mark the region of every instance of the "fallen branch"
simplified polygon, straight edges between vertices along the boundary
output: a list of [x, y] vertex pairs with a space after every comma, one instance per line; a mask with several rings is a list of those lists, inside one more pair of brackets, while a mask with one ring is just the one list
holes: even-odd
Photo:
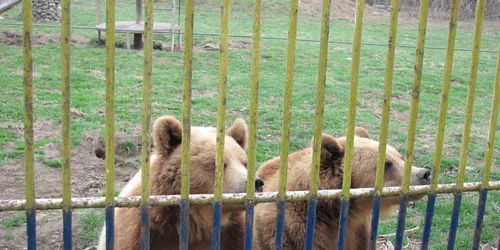
[[[419, 230], [421, 228], [419, 227], [414, 227], [416, 228], [412, 228], [404, 231], [404, 235], [408, 235], [413, 233]], [[396, 233], [392, 233], [390, 234], [380, 235], [379, 234], [378, 239], [387, 239], [391, 237], [396, 236]]]

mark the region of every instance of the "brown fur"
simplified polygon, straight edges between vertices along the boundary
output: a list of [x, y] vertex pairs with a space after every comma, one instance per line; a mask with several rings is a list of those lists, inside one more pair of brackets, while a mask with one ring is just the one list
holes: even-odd
[[[378, 153], [378, 142], [371, 140], [368, 132], [362, 128], [357, 128], [354, 143], [351, 188], [358, 188], [374, 187]], [[320, 161], [319, 190], [342, 189], [344, 148], [346, 138], [335, 138], [328, 135], [323, 135]], [[317, 213], [314, 243], [314, 249], [336, 249], [340, 208], [340, 200], [319, 200], [317, 204]], [[351, 199], [345, 244], [346, 249], [366, 249], [368, 244], [369, 230], [371, 215], [371, 199]], [[284, 249], [303, 249], [304, 245], [308, 204], [304, 202], [290, 202], [286, 203], [285, 226], [283, 237]], [[274, 249], [274, 243], [277, 207], [272, 203], [261, 203], [256, 205], [255, 212], [254, 235], [255, 249], [265, 250]], [[288, 174], [286, 190], [290, 191], [309, 190], [312, 155], [312, 147], [288, 155]], [[386, 161], [391, 163], [384, 176], [385, 186], [401, 186], [404, 162], [401, 156], [394, 148], [387, 146]], [[265, 181], [264, 192], [274, 192], [278, 191], [280, 158], [275, 158], [263, 164], [257, 174]], [[412, 167], [412, 185], [428, 184], [428, 178], [421, 178], [426, 170]], [[391, 207], [399, 203], [398, 198], [384, 198], [382, 204], [382, 214], [387, 213]], [[414, 196], [413, 200], [421, 197]]]
[[[166, 116], [160, 118], [155, 122], [153, 131], [155, 146], [155, 151], [151, 158], [150, 179], [151, 195], [168, 195], [181, 194], [181, 158], [182, 124], [173, 117]], [[216, 129], [204, 127], [191, 127], [190, 158], [190, 194], [209, 194], [214, 192], [215, 168]], [[224, 161], [225, 165], [223, 193], [236, 193], [245, 192], [246, 184], [246, 155], [244, 151], [247, 139], [247, 129], [243, 120], [237, 119], [232, 127], [227, 130], [225, 141]], [[178, 206], [159, 207], [155, 206], [150, 208], [150, 235], [151, 249], [179, 249], [179, 224], [180, 210]], [[115, 249], [140, 249], [140, 210], [136, 208], [115, 208]], [[189, 249], [209, 249], [212, 230], [212, 206], [190, 205]], [[244, 222], [244, 217], [240, 212], [244, 210], [243, 206], [233, 205], [224, 205], [222, 216], [221, 241], [221, 249], [242, 249], [244, 232], [241, 226]], [[119, 197], [134, 196], [140, 196], [141, 188], [141, 172], [139, 171], [121, 192]], [[103, 229], [100, 240], [99, 249], [105, 249], [105, 229]]]

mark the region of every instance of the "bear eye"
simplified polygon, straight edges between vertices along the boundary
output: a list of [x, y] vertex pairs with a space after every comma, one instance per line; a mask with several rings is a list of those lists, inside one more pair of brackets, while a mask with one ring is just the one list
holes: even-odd
[[391, 161], [386, 161], [385, 164], [385, 170], [390, 170], [388, 169], [392, 168], [393, 164]]

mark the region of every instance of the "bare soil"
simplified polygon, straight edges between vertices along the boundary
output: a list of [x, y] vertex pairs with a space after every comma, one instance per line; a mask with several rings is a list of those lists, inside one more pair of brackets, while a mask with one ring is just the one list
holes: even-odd
[[[21, 32], [13, 31], [4, 31], [0, 33], [0, 42], [9, 45], [22, 46], [23, 43], [22, 34]], [[37, 34], [33, 36], [33, 45], [43, 45], [56, 43], [60, 43], [60, 35], [52, 34]], [[82, 36], [72, 35], [71, 37], [71, 41], [73, 44], [82, 45], [89, 44], [90, 40]]]
[[[99, 131], [85, 134], [80, 144], [72, 148], [71, 167], [71, 175], [72, 197], [95, 197], [105, 192], [105, 164], [102, 154], [96, 157], [96, 152], [104, 152], [104, 142], [99, 136]], [[115, 163], [115, 189], [120, 190], [138, 170], [140, 165], [140, 152], [141, 148], [140, 135], [126, 135], [118, 133], [115, 137]], [[62, 213], [59, 209], [51, 211], [37, 211], [37, 244], [39, 249], [62, 249]], [[62, 198], [62, 175], [61, 168], [55, 168], [47, 166], [36, 157], [34, 166], [35, 176], [35, 198]], [[0, 186], [2, 200], [25, 199], [25, 188], [24, 165], [23, 160], [18, 160], [1, 167]], [[24, 224], [19, 227], [7, 229], [0, 225], [0, 249], [26, 249], [26, 230]], [[59, 127], [54, 125], [51, 121], [39, 120], [34, 123], [35, 143], [44, 140], [59, 140]], [[61, 145], [57, 143], [50, 143], [44, 146], [35, 148], [45, 152], [45, 160], [59, 160], [61, 155]], [[79, 235], [81, 227], [80, 219], [86, 210], [75, 210], [73, 214], [73, 244], [76, 250], [81, 242]], [[15, 215], [25, 212], [5, 212], [0, 214], [0, 222]], [[10, 126], [14, 132], [22, 136], [23, 130], [17, 126]], [[8, 127], [2, 124], [3, 129]]]

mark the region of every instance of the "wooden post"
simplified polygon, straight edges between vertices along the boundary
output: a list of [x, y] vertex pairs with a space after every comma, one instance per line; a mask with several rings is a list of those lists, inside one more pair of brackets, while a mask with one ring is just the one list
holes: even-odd
[[[141, 24], [142, 22], [142, 0], [136, 0], [136, 24]], [[138, 50], [142, 49], [142, 33], [135, 33], [134, 36], [134, 49]]]

